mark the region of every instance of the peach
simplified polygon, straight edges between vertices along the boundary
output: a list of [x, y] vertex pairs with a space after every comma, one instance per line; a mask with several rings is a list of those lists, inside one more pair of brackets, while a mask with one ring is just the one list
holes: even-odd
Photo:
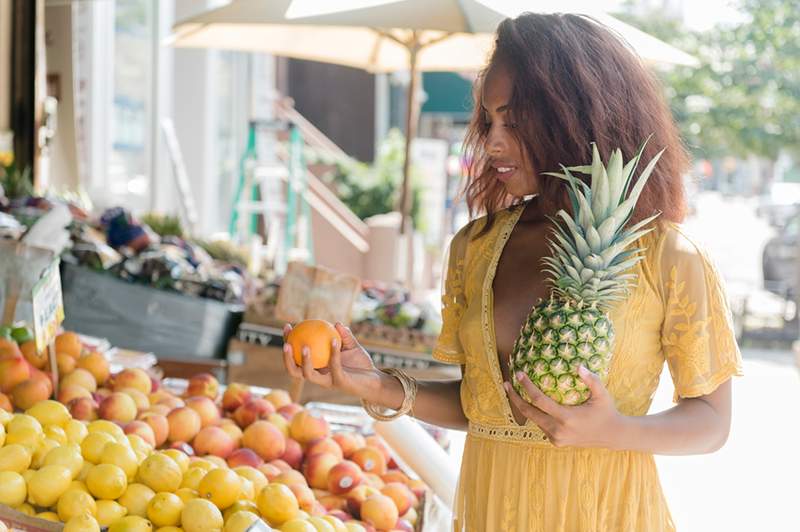
[[329, 453], [322, 453], [310, 457], [306, 460], [303, 469], [306, 478], [311, 487], [319, 489], [328, 489], [328, 475], [330, 470], [341, 461], [337, 456]]
[[364, 481], [368, 484], [380, 490], [385, 486], [385, 482], [381, 478], [381, 477], [373, 473], [364, 473]]
[[97, 389], [97, 384], [93, 375], [85, 369], [77, 368], [75, 370], [63, 376], [61, 380], [61, 386], [76, 385], [83, 387], [91, 392], [95, 392]]
[[264, 460], [252, 450], [247, 448], [241, 448], [233, 451], [227, 458], [227, 464], [232, 469], [241, 466], [250, 466], [256, 468], [258, 468], [264, 464]]
[[[354, 523], [358, 525], [362, 528], [363, 528], [364, 532], [379, 532], [372, 525], [360, 520], [351, 520], [350, 522]], [[360, 529], [358, 529], [359, 531], [360, 532]]]
[[284, 390], [277, 389], [271, 391], [264, 396], [264, 399], [272, 403], [275, 408], [278, 409], [284, 406], [291, 404], [292, 402], [290, 395]]
[[78, 368], [84, 369], [90, 372], [94, 377], [98, 386], [102, 386], [108, 379], [110, 375], [110, 366], [108, 361], [102, 353], [92, 351], [82, 356], [78, 359], [76, 364]]
[[173, 442], [187, 442], [193, 440], [201, 428], [201, 418], [193, 409], [184, 406], [171, 411], [167, 417], [169, 426], [168, 441]]
[[5, 394], [4, 393], [0, 393], [0, 409], [2, 409], [8, 412], [13, 412], [13, 406], [12, 406], [10, 398]]
[[409, 479], [408, 486], [417, 498], [421, 500], [427, 488], [424, 482], [418, 479]]
[[22, 358], [24, 354], [20, 347], [15, 341], [0, 337], [0, 360], [10, 359], [17, 358]]
[[407, 485], [410, 479], [406, 474], [401, 471], [397, 469], [389, 469], [385, 474], [381, 475], [381, 479], [386, 483], [397, 482], [402, 483]]
[[94, 400], [91, 392], [80, 386], [72, 384], [73, 385], [62, 385], [59, 390], [58, 397], [58, 401], [66, 405], [76, 398], [88, 398], [94, 402]]
[[248, 385], [239, 383], [233, 383], [228, 385], [223, 395], [222, 402], [222, 409], [225, 411], [234, 411], [252, 397], [252, 394]]
[[71, 415], [75, 419], [83, 421], [93, 421], [98, 419], [98, 405], [91, 396], [86, 397], [78, 397], [69, 401], [67, 405]]
[[358, 449], [366, 445], [360, 445], [355, 433], [351, 432], [340, 432], [332, 435], [332, 439], [338, 444], [341, 449], [344, 458], [348, 458]]
[[241, 443], [243, 435], [243, 431], [240, 429], [236, 423], [230, 420], [222, 420], [224, 421], [218, 426], [227, 433], [231, 438], [234, 442], [236, 448], [241, 447]]
[[143, 369], [137, 368], [127, 368], [116, 374], [112, 378], [112, 388], [116, 391], [125, 388], [133, 388], [148, 396], [152, 391], [152, 382], [149, 375]]
[[132, 388], [119, 388], [116, 392], [125, 394], [131, 397], [134, 401], [137, 407], [137, 411], [145, 410], [150, 407], [150, 403], [147, 395], [143, 394], [140, 390]]
[[378, 494], [369, 496], [361, 505], [361, 516], [363, 520], [380, 530], [388, 530], [392, 529], [399, 519], [398, 511], [393, 500], [385, 495]]
[[186, 399], [185, 402], [186, 406], [196, 411], [199, 415], [201, 419], [201, 424], [203, 428], [213, 425], [216, 425], [220, 419], [220, 412], [213, 400], [205, 396], [193, 396]]
[[78, 335], [73, 332], [67, 331], [58, 335], [55, 340], [55, 348], [57, 353], [62, 352], [68, 354], [76, 359], [80, 357], [83, 349], [83, 346]]
[[64, 353], [56, 353], [56, 359], [58, 370], [60, 375], [66, 375], [72, 372], [76, 367], [76, 360], [68, 354]]
[[30, 379], [16, 385], [11, 393], [12, 403], [18, 408], [22, 410], [27, 410], [37, 403], [46, 400], [51, 396], [52, 388], [49, 381], [40, 379]]
[[18, 384], [22, 383], [30, 378], [30, 371], [31, 367], [27, 361], [21, 356], [13, 357], [0, 360], [0, 392], [5, 393], [11, 392]]
[[205, 396], [215, 400], [219, 391], [219, 383], [215, 377], [208, 373], [202, 373], [193, 376], [189, 380], [186, 395], [187, 397], [196, 396]]
[[160, 390], [155, 390], [148, 394], [148, 398], [152, 406], [158, 403], [163, 399], [169, 397], [173, 397], [173, 395], [167, 391], [162, 389], [158, 389]]
[[125, 424], [136, 419], [137, 409], [134, 400], [128, 395], [119, 392], [115, 392], [101, 402], [99, 407], [98, 412], [100, 418]]
[[235, 410], [233, 417], [240, 427], [244, 429], [257, 420], [265, 419], [271, 414], [275, 412], [274, 406], [269, 402], [263, 399], [251, 398]]
[[306, 479], [300, 471], [290, 470], [283, 472], [276, 477], [272, 482], [283, 484], [288, 486], [293, 484], [297, 484], [305, 486], [308, 486], [308, 483]]
[[173, 410], [166, 405], [162, 404], [152, 404], [152, 402], [150, 407], [144, 411], [140, 412], [138, 416], [140, 418], [148, 414], [158, 414], [164, 416], [168, 415], [171, 410]]
[[305, 485], [295, 483], [288, 486], [295, 496], [299, 504], [301, 510], [308, 512], [310, 512], [314, 506], [316, 500], [313, 493], [309, 487]]
[[310, 442], [306, 448], [305, 454], [308, 457], [325, 452], [336, 455], [341, 461], [344, 457], [341, 447], [330, 437], [325, 437], [316, 439]]
[[165, 415], [157, 413], [147, 413], [139, 418], [140, 420], [147, 424], [152, 431], [154, 439], [154, 447], [161, 447], [167, 440], [169, 433], [169, 423]]
[[383, 440], [383, 439], [376, 435], [372, 435], [365, 438], [366, 442], [366, 446], [373, 447], [379, 450], [384, 455], [387, 465], [392, 458], [391, 453], [388, 447]]
[[326, 495], [318, 498], [318, 500], [329, 513], [333, 510], [339, 510], [343, 511], [347, 509], [347, 503], [346, 498], [340, 496], [330, 495]]
[[299, 469], [303, 461], [304, 455], [302, 448], [298, 442], [290, 438], [286, 438], [286, 447], [283, 454], [280, 458], [290, 465], [293, 469]]
[[296, 403], [291, 403], [278, 408], [277, 412], [283, 416], [288, 420], [291, 421], [296, 414], [304, 410], [302, 406]]
[[337, 464], [329, 471], [328, 478], [328, 490], [335, 495], [342, 495], [361, 484], [364, 479], [363, 472], [357, 464], [351, 461], [346, 460]]
[[269, 415], [266, 419], [270, 422], [274, 424], [287, 438], [290, 436], [289, 431], [289, 421], [279, 413], [275, 412], [275, 413]]
[[158, 391], [161, 387], [161, 381], [151, 375], [150, 374], [151, 386], [151, 393], [154, 392]]
[[353, 520], [353, 516], [343, 510], [337, 510], [335, 509], [328, 512], [328, 515], [335, 517], [344, 523]]
[[295, 439], [302, 445], [306, 444], [318, 438], [322, 438], [328, 436], [330, 430], [328, 423], [319, 412], [305, 410], [298, 413], [291, 419], [290, 430], [291, 437]]
[[213, 455], [223, 458], [227, 458], [233, 451], [235, 447], [234, 442], [224, 430], [215, 426], [210, 426], [201, 429], [192, 443], [195, 450], [199, 455]]
[[270, 461], [279, 458], [284, 454], [286, 447], [286, 440], [281, 432], [273, 425], [266, 421], [256, 421], [245, 430], [242, 439], [242, 445], [253, 450], [266, 461]]
[[393, 500], [397, 508], [399, 516], [405, 515], [412, 507], [415, 496], [405, 484], [393, 482], [386, 485], [381, 491], [382, 494]]
[[280, 459], [276, 459], [269, 462], [269, 465], [271, 465], [278, 469], [281, 472], [293, 471], [293, 468], [289, 464], [284, 461]]
[[365, 473], [373, 473], [380, 475], [385, 474], [387, 469], [385, 457], [382, 452], [373, 447], [365, 447], [358, 450], [351, 455], [351, 460], [358, 464]]
[[404, 519], [399, 519], [395, 525], [393, 531], [406, 532], [414, 532], [414, 528], [410, 522]]
[[103, 400], [109, 396], [113, 393], [110, 389], [106, 388], [98, 388], [92, 395], [96, 402], [100, 403]]
[[168, 407], [170, 411], [175, 409], [180, 408], [185, 406], [185, 402], [181, 399], [177, 397], [171, 395], [159, 400], [157, 404], [164, 405]]
[[[43, 369], [48, 365], [49, 359], [47, 349], [37, 352], [34, 339], [29, 341], [23, 343], [19, 346], [19, 350], [24, 358], [34, 367], [38, 369]], [[1, 358], [7, 358], [6, 356]]]
[[270, 483], [281, 474], [283, 471], [271, 463], [264, 463], [256, 468], [263, 473]]
[[171, 443], [169, 447], [171, 449], [178, 450], [190, 457], [194, 457], [195, 453], [193, 447], [187, 443], [182, 441], [177, 441]]
[[139, 436], [146, 442], [154, 448], [156, 445], [156, 439], [154, 430], [146, 421], [135, 420], [128, 423], [124, 428], [125, 434], [134, 434]]
[[380, 491], [370, 486], [363, 484], [361, 484], [347, 493], [346, 498], [349, 512], [355, 516], [360, 516], [361, 508], [364, 501], [369, 497], [373, 495], [380, 495]]

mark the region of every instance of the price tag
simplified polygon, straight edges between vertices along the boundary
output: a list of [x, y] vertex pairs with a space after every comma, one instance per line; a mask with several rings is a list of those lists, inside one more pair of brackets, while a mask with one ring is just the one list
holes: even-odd
[[59, 269], [59, 260], [57, 257], [45, 270], [40, 280], [34, 285], [32, 293], [34, 322], [34, 331], [37, 351], [41, 352], [48, 346], [55, 337], [58, 329], [65, 317], [62, 296], [61, 283]]

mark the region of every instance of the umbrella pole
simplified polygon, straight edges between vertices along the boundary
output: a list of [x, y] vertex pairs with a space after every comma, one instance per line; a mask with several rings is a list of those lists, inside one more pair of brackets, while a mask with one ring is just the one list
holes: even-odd
[[411, 152], [411, 144], [416, 135], [419, 110], [416, 95], [419, 83], [419, 75], [417, 67], [417, 60], [418, 44], [415, 36], [414, 41], [409, 45], [410, 71], [410, 80], [407, 99], [406, 126], [406, 137], [400, 207], [401, 211], [401, 221], [400, 232], [405, 235], [412, 232], [413, 226], [410, 222], [410, 212], [412, 204], [412, 199], [410, 178]]

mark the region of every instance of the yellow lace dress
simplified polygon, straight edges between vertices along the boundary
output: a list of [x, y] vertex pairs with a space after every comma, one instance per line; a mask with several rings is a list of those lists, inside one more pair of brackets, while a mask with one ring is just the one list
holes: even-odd
[[[451, 243], [443, 300], [443, 328], [433, 356], [440, 361], [465, 366], [460, 398], [469, 423], [454, 514], [454, 527], [456, 531], [481, 532], [657, 532], [675, 530], [659, 481], [653, 456], [647, 453], [596, 449], [555, 448], [532, 421], [521, 427], [515, 421], [505, 393], [495, 345], [492, 284], [501, 252], [523, 210], [519, 206], [500, 212], [489, 232], [474, 240], [485, 219], [476, 220], [460, 230]], [[607, 385], [620, 413], [633, 416], [647, 415], [665, 360], [675, 385], [675, 399], [707, 395], [732, 376], [741, 374], [741, 361], [720, 277], [705, 252], [683, 234], [678, 224], [662, 223], [640, 241], [647, 257], [636, 266], [637, 284], [626, 300], [612, 309], [611, 316], [616, 332], [614, 354]]]

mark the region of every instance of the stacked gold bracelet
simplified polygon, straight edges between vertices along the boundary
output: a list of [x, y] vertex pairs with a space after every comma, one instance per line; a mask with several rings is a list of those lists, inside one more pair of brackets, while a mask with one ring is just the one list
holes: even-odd
[[394, 376], [400, 381], [404, 394], [404, 398], [400, 408], [392, 414], [387, 414], [383, 412], [390, 409], [384, 409], [363, 399], [360, 402], [369, 416], [379, 421], [390, 421], [407, 414], [412, 411], [416, 397], [417, 391], [417, 383], [415, 379], [411, 377], [401, 370], [393, 368], [387, 368], [380, 370], [387, 374]]

